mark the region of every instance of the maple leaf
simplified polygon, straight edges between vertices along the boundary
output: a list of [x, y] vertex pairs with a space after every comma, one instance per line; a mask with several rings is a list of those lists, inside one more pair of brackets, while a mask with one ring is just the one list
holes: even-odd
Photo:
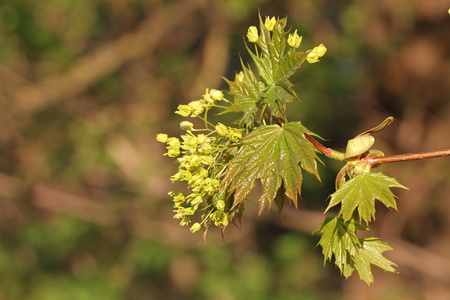
[[322, 248], [322, 252], [324, 256], [324, 262], [331, 260], [334, 255], [335, 259], [335, 263], [339, 268], [344, 276], [346, 277], [350, 276], [354, 269], [353, 263], [354, 257], [358, 255], [358, 251], [360, 247], [360, 241], [356, 235], [356, 230], [367, 230], [367, 228], [355, 220], [353, 219], [346, 222], [341, 217], [333, 216], [328, 216], [318, 227], [313, 233], [321, 232], [322, 236], [318, 243]]
[[389, 272], [398, 273], [398, 271], [393, 267], [397, 265], [385, 257], [381, 254], [386, 251], [393, 250], [387, 243], [383, 242], [376, 238], [372, 237], [370, 238], [364, 238], [360, 239], [360, 248], [357, 255], [354, 260], [354, 267], [357, 271], [361, 280], [365, 281], [369, 285], [374, 282], [374, 280], [370, 265], [372, 264], [377, 266], [384, 270]]
[[[240, 205], [255, 186], [255, 181], [259, 179], [262, 186], [262, 193], [259, 198], [260, 213], [265, 206], [273, 202], [283, 182], [284, 193], [297, 207], [297, 196], [300, 192], [303, 178], [301, 169], [315, 175], [320, 180], [317, 168], [317, 155], [313, 144], [305, 138], [304, 133], [309, 131], [299, 122], [285, 123], [282, 127], [277, 124], [261, 126], [254, 130], [241, 141], [243, 145], [237, 155], [230, 161], [229, 166], [223, 180], [224, 184], [231, 183], [234, 198], [233, 207]], [[282, 204], [277, 200], [278, 207], [282, 209]]]
[[383, 203], [386, 207], [390, 208], [397, 209], [395, 198], [395, 195], [391, 192], [390, 187], [407, 188], [400, 184], [396, 180], [381, 173], [366, 173], [368, 174], [359, 175], [346, 182], [335, 192], [331, 195], [331, 199], [326, 211], [337, 204], [341, 203], [341, 207], [339, 215], [342, 215], [345, 221], [349, 220], [352, 216], [356, 208], [358, 210], [359, 218], [364, 220], [367, 223], [374, 219], [375, 219], [375, 199], [376, 199]]
[[358, 239], [356, 235], [356, 230], [368, 230], [365, 226], [353, 219], [345, 222], [342, 217], [332, 216], [328, 216], [319, 226], [314, 232], [321, 232], [322, 236], [318, 243], [322, 248], [325, 262], [334, 256], [336, 265], [338, 266], [342, 273], [347, 279], [355, 270], [358, 272], [360, 279], [370, 285], [374, 281], [371, 268], [371, 264], [379, 267], [383, 270], [396, 273], [395, 264], [383, 256], [382, 253], [392, 249], [388, 244], [383, 242], [376, 238], [362, 238]]

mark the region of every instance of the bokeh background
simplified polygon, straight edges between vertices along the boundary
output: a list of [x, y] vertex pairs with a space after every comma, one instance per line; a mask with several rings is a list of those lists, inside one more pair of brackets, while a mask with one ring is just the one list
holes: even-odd
[[223, 240], [219, 230], [210, 230], [206, 245], [201, 242], [201, 234], [192, 234], [172, 218], [171, 201], [166, 192], [178, 187], [168, 180], [176, 168], [172, 159], [163, 156], [165, 146], [155, 141], [156, 133], [180, 134], [178, 117], [173, 114], [177, 106], [200, 98], [206, 88], [227, 89], [222, 76], [232, 78], [240, 69], [239, 57], [249, 60], [243, 42], [248, 26], [258, 25], [258, 8], [263, 16], [288, 16], [288, 24], [302, 35], [304, 50], [324, 42], [329, 51], [318, 64], [304, 66], [294, 81], [302, 103], [292, 104], [288, 114], [291, 121], [301, 120], [304, 125], [327, 139], [326, 145], [342, 151], [348, 139], [393, 115], [397, 120], [377, 136], [375, 147], [390, 155], [450, 148], [450, 28], [449, 3], [444, 0], [349, 1], [315, 0], [192, 0], [180, 1], [144, 0], [3, 0], [0, 4], [0, 300], [184, 299], [245, 300], [284, 299], [450, 299], [450, 158], [442, 158], [381, 166], [380, 170], [408, 187], [409, 191], [397, 189], [399, 212], [379, 208], [370, 232], [395, 248], [385, 255], [398, 264], [399, 274], [386, 273], [374, 267], [375, 283], [370, 288], [355, 275], [344, 280], [332, 264], [323, 265], [321, 249], [316, 247], [319, 237], [310, 234], [322, 220], [327, 197], [333, 192], [334, 178], [342, 165], [323, 158], [328, 167], [320, 167], [323, 185], [306, 175], [299, 211], [286, 206], [282, 223], [274, 209], [256, 218], [257, 204], [250, 197], [240, 229], [229, 225]]

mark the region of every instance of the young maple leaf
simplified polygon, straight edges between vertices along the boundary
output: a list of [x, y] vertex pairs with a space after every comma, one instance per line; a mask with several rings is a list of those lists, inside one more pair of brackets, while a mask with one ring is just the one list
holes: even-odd
[[234, 198], [233, 207], [240, 205], [255, 186], [255, 180], [260, 179], [262, 187], [262, 193], [259, 199], [260, 207], [260, 213], [266, 204], [271, 204], [275, 198], [283, 182], [284, 184], [285, 195], [297, 206], [297, 196], [300, 192], [303, 178], [301, 169], [315, 175], [320, 180], [318, 172], [316, 159], [318, 159], [314, 146], [310, 141], [305, 138], [304, 133], [309, 131], [299, 122], [285, 123], [282, 127], [276, 124], [272, 125], [260, 126], [254, 130], [242, 140], [243, 145], [239, 153], [230, 161], [228, 169], [223, 180], [224, 183], [232, 183], [234, 194]]
[[335, 263], [340, 269], [342, 274], [347, 278], [356, 270], [363, 281], [370, 285], [374, 281], [371, 269], [371, 264], [375, 265], [386, 271], [397, 273], [394, 263], [384, 257], [382, 253], [392, 249], [389, 245], [375, 238], [364, 238], [358, 239], [356, 235], [356, 230], [367, 230], [367, 228], [355, 220], [344, 221], [342, 217], [330, 216], [324, 220], [314, 232], [321, 232], [322, 236], [318, 244], [321, 246], [325, 261], [335, 258]]
[[372, 238], [364, 238], [360, 239], [360, 248], [357, 255], [354, 260], [354, 267], [357, 271], [361, 280], [365, 281], [369, 285], [374, 282], [374, 280], [370, 265], [372, 264], [377, 266], [384, 270], [389, 272], [398, 273], [398, 271], [393, 267], [397, 265], [385, 257], [381, 254], [386, 251], [393, 250], [387, 243], [383, 242], [376, 238], [370, 237]]
[[337, 204], [341, 203], [341, 207], [339, 215], [342, 215], [345, 221], [349, 220], [352, 216], [355, 209], [358, 209], [359, 218], [364, 220], [367, 223], [374, 219], [375, 219], [375, 199], [377, 199], [387, 207], [397, 209], [395, 199], [395, 195], [390, 191], [390, 187], [397, 187], [407, 189], [393, 178], [387, 176], [381, 173], [368, 173], [363, 175], [359, 175], [346, 182], [335, 192], [331, 195], [331, 199], [326, 211]]
[[346, 222], [340, 217], [334, 216], [330, 216], [325, 219], [313, 233], [321, 232], [322, 236], [318, 243], [322, 248], [325, 262], [332, 259], [333, 255], [335, 258], [335, 263], [339, 268], [344, 276], [346, 277], [350, 276], [354, 269], [352, 262], [354, 257], [358, 255], [358, 251], [360, 247], [360, 242], [356, 234], [356, 230], [367, 230], [367, 228], [355, 220], [353, 219]]

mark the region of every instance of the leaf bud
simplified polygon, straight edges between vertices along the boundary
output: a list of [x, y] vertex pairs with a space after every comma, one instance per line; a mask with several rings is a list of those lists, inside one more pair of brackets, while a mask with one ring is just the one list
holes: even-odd
[[348, 141], [345, 154], [343, 159], [346, 159], [359, 156], [367, 151], [371, 148], [375, 141], [374, 137], [373, 137], [369, 135], [362, 135], [364, 136], [359, 136], [355, 138]]

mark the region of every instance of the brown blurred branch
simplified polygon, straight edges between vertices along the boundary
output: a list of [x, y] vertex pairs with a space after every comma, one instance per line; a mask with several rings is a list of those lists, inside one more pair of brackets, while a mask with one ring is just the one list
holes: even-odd
[[125, 63], [146, 54], [160, 42], [172, 30], [183, 23], [186, 17], [193, 13], [199, 7], [190, 1], [180, 1], [167, 8], [160, 7], [146, 20], [145, 20], [135, 32], [128, 33], [100, 47], [91, 53], [79, 59], [67, 73], [51, 75], [36, 84], [28, 84], [17, 89], [16, 93], [12, 95], [15, 100], [15, 108], [21, 116], [29, 114], [61, 99], [67, 99], [79, 93], [104, 76], [114, 71]]
[[[200, 235], [193, 234], [189, 232], [188, 228], [183, 228], [178, 225], [176, 221], [172, 222], [151, 219], [136, 211], [135, 212], [130, 204], [129, 210], [120, 209], [120, 211], [108, 205], [101, 204], [82, 196], [40, 184], [36, 184], [32, 189], [33, 201], [35, 205], [41, 209], [56, 213], [69, 215], [94, 224], [105, 227], [125, 226], [127, 232], [132, 235], [143, 239], [152, 240], [182, 248], [197, 247], [202, 241]], [[245, 239], [253, 229], [251, 225], [243, 230], [230, 228], [229, 233], [226, 238], [227, 243], [238, 240]], [[223, 243], [222, 238], [218, 234], [216, 237], [211, 236], [207, 239], [214, 242]], [[172, 221], [171, 212], [166, 216]]]
[[[154, 240], [184, 248], [195, 247], [200, 243], [199, 236], [190, 233], [177, 225], [166, 222], [150, 219], [136, 212], [131, 211], [120, 214], [110, 207], [76, 195], [42, 185], [36, 185], [33, 189], [34, 203], [42, 209], [58, 213], [67, 214], [101, 226], [110, 227], [123, 224], [132, 235], [145, 239]], [[426, 249], [395, 238], [387, 241], [396, 250], [389, 253], [390, 259], [424, 276], [448, 283], [450, 276], [450, 261]], [[285, 209], [283, 221], [280, 226], [302, 232], [311, 233], [324, 217], [323, 213], [311, 211], [299, 211], [292, 209]], [[227, 242], [240, 240], [246, 236], [253, 230], [251, 225], [243, 231], [236, 230], [226, 237]]]

